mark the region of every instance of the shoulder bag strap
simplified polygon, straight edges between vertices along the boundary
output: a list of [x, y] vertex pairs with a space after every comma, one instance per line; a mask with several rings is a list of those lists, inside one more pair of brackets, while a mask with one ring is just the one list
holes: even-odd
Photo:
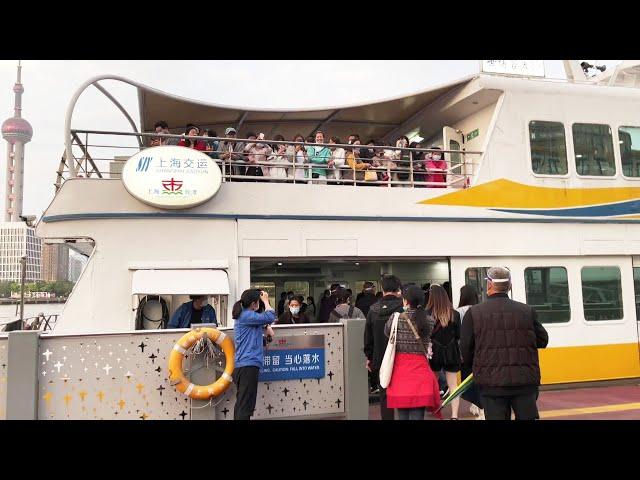
[[406, 320], [407, 322], [412, 331], [413, 334], [416, 340], [422, 348], [426, 358], [429, 359], [429, 356], [427, 351], [421, 338], [418, 334], [409, 317], [407, 315]]
[[352, 318], [354, 310], [354, 306], [350, 306], [349, 308], [348, 315], [349, 318]]

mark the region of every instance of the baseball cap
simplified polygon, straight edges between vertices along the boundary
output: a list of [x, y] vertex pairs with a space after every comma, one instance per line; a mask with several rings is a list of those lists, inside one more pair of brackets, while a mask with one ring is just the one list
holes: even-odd
[[484, 279], [495, 283], [506, 283], [511, 281], [510, 272], [507, 268], [503, 267], [491, 267], [487, 272], [487, 277]]
[[237, 134], [237, 132], [234, 128], [230, 127], [225, 130], [225, 135], [229, 135], [231, 133]]

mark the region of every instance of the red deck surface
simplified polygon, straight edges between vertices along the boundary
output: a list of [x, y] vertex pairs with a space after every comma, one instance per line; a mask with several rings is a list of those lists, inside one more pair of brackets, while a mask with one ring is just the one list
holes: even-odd
[[[541, 391], [538, 401], [538, 408], [543, 420], [609, 420], [640, 419], [640, 382], [632, 385], [620, 386], [604, 386], [547, 391]], [[469, 409], [470, 404], [462, 399], [460, 404], [459, 415], [460, 420], [473, 420], [477, 418], [470, 414]], [[378, 403], [372, 403], [369, 408], [369, 420], [380, 420], [380, 411]], [[450, 406], [443, 409], [443, 417], [449, 420], [451, 413]], [[583, 408], [599, 408], [598, 412], [582, 412], [575, 410]], [[426, 420], [436, 420], [427, 414]], [[549, 415], [546, 419], [545, 414]]]

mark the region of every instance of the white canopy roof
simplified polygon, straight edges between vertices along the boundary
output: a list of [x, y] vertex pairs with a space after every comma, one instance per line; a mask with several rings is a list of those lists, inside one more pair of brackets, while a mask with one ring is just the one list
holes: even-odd
[[318, 129], [323, 129], [342, 138], [355, 132], [360, 134], [362, 141], [372, 138], [381, 138], [401, 127], [405, 121], [421, 111], [438, 97], [468, 82], [475, 77], [471, 76], [446, 84], [433, 87], [416, 93], [369, 103], [311, 109], [261, 109], [213, 104], [176, 96], [139, 84], [138, 89], [141, 125], [143, 131], [152, 130], [155, 122], [159, 120], [167, 121], [172, 132], [181, 134], [188, 123], [215, 130], [218, 136], [224, 136], [225, 127], [235, 127], [240, 139], [250, 131], [263, 132], [270, 139], [276, 134], [281, 134], [288, 140], [298, 133], [306, 136]]
[[133, 272], [132, 289], [132, 294], [159, 294], [170, 295], [177, 294], [182, 295], [187, 294], [202, 295], [213, 294], [226, 295], [230, 294], [228, 276], [225, 270], [203, 269], [178, 269], [150, 270], [137, 270]]

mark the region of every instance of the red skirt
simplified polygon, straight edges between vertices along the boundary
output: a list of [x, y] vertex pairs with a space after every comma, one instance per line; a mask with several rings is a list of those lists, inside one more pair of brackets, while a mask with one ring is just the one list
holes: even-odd
[[[408, 353], [396, 353], [391, 381], [386, 391], [388, 408], [413, 408], [426, 407], [430, 412], [439, 408], [441, 403], [440, 398], [438, 380], [429, 365], [424, 355]], [[437, 413], [438, 418], [442, 416]]]

